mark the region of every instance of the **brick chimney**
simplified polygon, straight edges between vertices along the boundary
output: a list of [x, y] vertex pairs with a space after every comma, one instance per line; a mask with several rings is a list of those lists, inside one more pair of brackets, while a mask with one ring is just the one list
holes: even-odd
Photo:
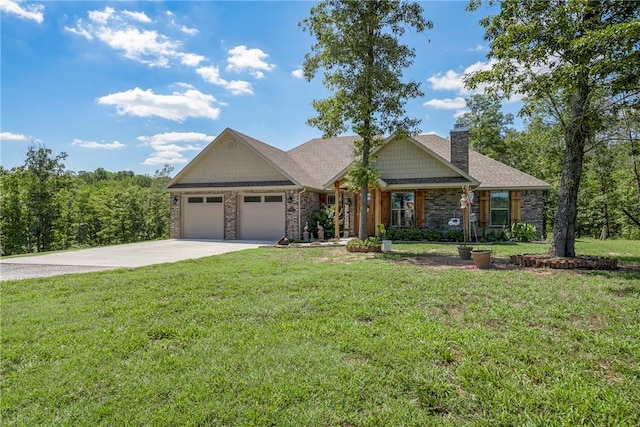
[[467, 174], [469, 173], [469, 130], [462, 124], [456, 123], [450, 133], [451, 149], [451, 153], [450, 160], [452, 164]]

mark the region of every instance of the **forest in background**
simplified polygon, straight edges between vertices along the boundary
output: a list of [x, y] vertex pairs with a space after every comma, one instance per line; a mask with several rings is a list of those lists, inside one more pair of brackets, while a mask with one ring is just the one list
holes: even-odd
[[68, 157], [66, 153], [55, 154], [43, 146], [31, 146], [28, 150], [24, 165], [10, 169], [0, 168], [0, 254], [7, 255], [126, 243], [165, 238], [169, 235], [170, 204], [169, 195], [163, 190], [171, 178], [172, 167], [166, 166], [152, 176], [135, 174], [131, 171], [110, 172], [100, 168], [92, 172], [82, 171], [78, 172], [66, 171], [63, 161]]
[[[24, 165], [10, 169], [0, 168], [0, 247], [2, 255], [7, 255], [126, 243], [165, 238], [169, 236], [170, 200], [164, 188], [170, 180], [173, 168], [167, 165], [152, 176], [135, 174], [130, 171], [110, 172], [98, 167], [94, 172], [65, 170], [66, 153], [55, 154], [43, 146], [31, 146], [28, 150]], [[606, 131], [596, 135], [586, 148], [578, 200], [577, 237], [640, 239], [640, 112], [629, 108], [612, 115], [601, 115], [607, 122]], [[468, 112], [458, 120], [469, 128], [471, 148], [549, 183], [553, 187], [545, 194], [545, 217], [547, 233], [551, 231], [557, 200], [564, 150], [562, 130], [549, 114], [550, 105], [525, 103], [522, 131], [513, 129], [514, 116], [503, 113], [500, 99], [486, 95], [475, 95], [467, 100]]]
[[[609, 110], [603, 107], [599, 116], [605, 130], [595, 135], [586, 146], [578, 197], [577, 237], [640, 239], [640, 112], [632, 108]], [[523, 129], [519, 131], [513, 128], [514, 115], [503, 113], [500, 98], [488, 95], [475, 95], [466, 100], [468, 111], [458, 119], [470, 130], [470, 146], [475, 150], [549, 183], [552, 187], [545, 195], [545, 220], [547, 233], [551, 232], [555, 211], [558, 205], [558, 193], [565, 149], [563, 131], [557, 119], [552, 113], [554, 106], [544, 102], [532, 102], [525, 99], [522, 111]], [[599, 105], [608, 106], [613, 104], [603, 98]]]

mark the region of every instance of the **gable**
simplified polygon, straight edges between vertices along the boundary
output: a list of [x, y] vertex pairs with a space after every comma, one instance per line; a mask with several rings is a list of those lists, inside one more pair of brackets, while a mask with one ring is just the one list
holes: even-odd
[[375, 166], [381, 174], [382, 181], [401, 179], [434, 178], [459, 178], [461, 175], [440, 159], [432, 155], [422, 148], [410, 141], [405, 139], [394, 139], [388, 143], [376, 152], [377, 160]]
[[281, 181], [289, 179], [271, 163], [257, 153], [242, 141], [232, 137], [217, 139], [201, 153], [193, 162], [185, 168], [184, 173], [175, 184], [214, 183], [259, 182]]

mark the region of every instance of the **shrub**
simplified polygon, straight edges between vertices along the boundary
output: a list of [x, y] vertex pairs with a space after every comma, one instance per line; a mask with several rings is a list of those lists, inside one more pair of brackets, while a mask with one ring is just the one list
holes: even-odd
[[538, 233], [536, 228], [533, 224], [520, 222], [521, 223], [513, 223], [511, 226], [511, 230], [509, 234], [510, 239], [519, 242], [529, 242], [536, 239], [538, 237]]
[[324, 233], [325, 239], [330, 239], [335, 237], [335, 213], [334, 206], [330, 206], [313, 212], [311, 216], [311, 222], [308, 228], [310, 232], [317, 236], [317, 223], [320, 223], [324, 229]]

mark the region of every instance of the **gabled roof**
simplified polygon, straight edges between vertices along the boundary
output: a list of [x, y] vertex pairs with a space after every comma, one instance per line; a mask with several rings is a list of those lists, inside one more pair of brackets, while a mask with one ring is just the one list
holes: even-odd
[[[489, 157], [470, 149], [469, 152], [469, 174], [480, 182], [478, 188], [483, 190], [500, 189], [548, 189], [552, 186], [545, 182], [521, 171]], [[430, 134], [413, 136], [416, 140], [444, 158], [449, 162], [451, 158], [450, 149], [450, 141], [437, 135]]]
[[[354, 143], [360, 138], [356, 136], [347, 136], [324, 139], [319, 138], [313, 139], [287, 152], [231, 129], [227, 128], [178, 173], [174, 179], [167, 185], [167, 189], [171, 189], [201, 157], [212, 151], [215, 144], [231, 135], [248, 146], [263, 159], [271, 164], [294, 184], [299, 187], [321, 190], [331, 188], [333, 181], [342, 177], [354, 159]], [[417, 145], [428, 154], [459, 174], [460, 180], [482, 189], [550, 189], [549, 184], [527, 174], [481, 154], [473, 150], [469, 151], [469, 174], [465, 173], [450, 163], [450, 141], [437, 135], [418, 135], [408, 138], [410, 142]], [[383, 145], [374, 152], [381, 150], [383, 146], [393, 140], [393, 136], [386, 139]], [[448, 179], [442, 178], [442, 183], [446, 184]], [[437, 183], [440, 181], [431, 179], [430, 183]]]
[[[290, 185], [303, 186], [313, 183], [313, 179], [299, 166], [293, 162], [287, 153], [277, 148], [229, 128], [222, 132], [212, 141], [168, 183], [166, 189], [178, 188], [223, 187], [218, 183], [213, 183], [209, 182], [182, 184], [180, 182], [189, 172], [199, 160], [215, 149], [222, 141], [231, 138], [245, 145], [259, 157], [263, 159], [270, 164], [283, 175], [286, 180], [273, 182], [272, 185], [282, 185], [288, 181]], [[230, 186], [246, 186], [250, 183], [242, 181], [238, 181], [233, 183], [226, 183]]]

